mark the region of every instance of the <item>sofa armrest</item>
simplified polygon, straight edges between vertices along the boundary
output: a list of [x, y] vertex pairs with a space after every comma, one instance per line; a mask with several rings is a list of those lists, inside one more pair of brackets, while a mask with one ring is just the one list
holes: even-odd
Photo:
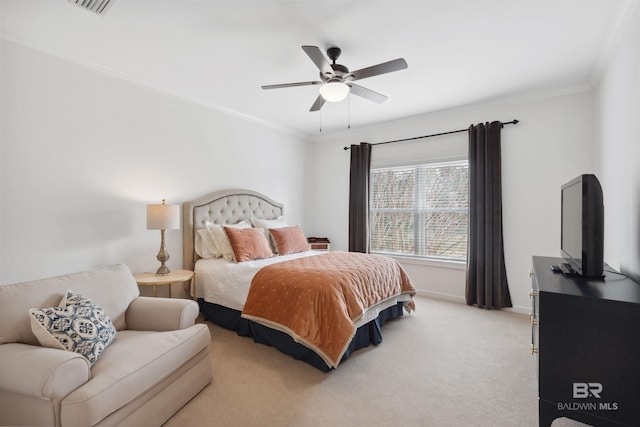
[[195, 324], [195, 321], [199, 313], [199, 309], [198, 304], [194, 301], [186, 299], [159, 298], [157, 297], [145, 297], [141, 296], [132, 301], [126, 312], [126, 317], [127, 329], [131, 330], [150, 331], [168, 331], [180, 329], [184, 329]]
[[9, 392], [59, 401], [85, 383], [91, 378], [90, 367], [88, 360], [78, 353], [57, 349], [17, 343], [0, 344], [0, 389]]

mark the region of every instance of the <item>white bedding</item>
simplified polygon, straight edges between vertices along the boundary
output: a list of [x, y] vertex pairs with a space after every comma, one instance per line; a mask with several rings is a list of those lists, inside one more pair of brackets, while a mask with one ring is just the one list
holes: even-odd
[[308, 256], [318, 255], [325, 252], [311, 250], [303, 252], [269, 258], [238, 263], [227, 261], [223, 258], [211, 259], [199, 259], [195, 265], [197, 295], [206, 301], [227, 307], [235, 310], [242, 311], [247, 297], [252, 279], [259, 269], [268, 265], [287, 260]]

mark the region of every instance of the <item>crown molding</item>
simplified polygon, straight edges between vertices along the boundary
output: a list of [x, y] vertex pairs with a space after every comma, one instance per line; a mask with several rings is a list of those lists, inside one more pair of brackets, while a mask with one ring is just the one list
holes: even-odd
[[109, 76], [118, 79], [181, 99], [200, 105], [227, 115], [247, 121], [308, 142], [312, 141], [310, 136], [294, 130], [290, 128], [273, 123], [260, 118], [205, 101], [183, 93], [164, 87], [160, 84], [136, 75], [118, 70], [96, 62], [88, 61], [68, 52], [45, 45], [5, 31], [0, 32], [0, 39], [10, 42], [22, 47], [27, 48], [52, 57], [72, 63]]
[[[460, 114], [477, 112], [484, 109], [495, 108], [531, 103], [563, 97], [586, 92], [591, 92], [594, 88], [589, 81], [577, 84], [536, 91], [528, 91], [478, 102], [441, 109], [378, 123], [373, 125], [350, 129], [316, 137], [312, 142], [319, 143], [338, 142], [346, 139], [357, 140], [362, 140], [367, 138], [372, 134], [387, 132], [402, 134], [409, 128], [422, 125], [426, 122], [433, 122], [434, 120], [453, 117]], [[508, 121], [514, 118], [503, 118]]]

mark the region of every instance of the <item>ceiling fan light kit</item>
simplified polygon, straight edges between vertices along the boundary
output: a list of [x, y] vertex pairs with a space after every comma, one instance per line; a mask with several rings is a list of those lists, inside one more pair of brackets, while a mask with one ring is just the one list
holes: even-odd
[[339, 102], [343, 100], [349, 95], [350, 89], [348, 85], [344, 83], [340, 82], [328, 82], [323, 85], [319, 88], [319, 92], [325, 101], [332, 102]]
[[381, 103], [386, 100], [387, 96], [353, 83], [355, 81], [408, 68], [407, 62], [401, 58], [350, 72], [347, 66], [335, 63], [341, 53], [341, 49], [337, 47], [332, 47], [327, 50], [327, 55], [332, 62], [330, 64], [317, 46], [302, 46], [302, 48], [319, 70], [320, 80], [303, 82], [268, 85], [262, 86], [262, 89], [270, 89], [314, 85], [320, 85], [319, 94], [309, 111], [319, 111], [326, 101], [331, 102], [341, 102], [351, 93], [377, 103]]

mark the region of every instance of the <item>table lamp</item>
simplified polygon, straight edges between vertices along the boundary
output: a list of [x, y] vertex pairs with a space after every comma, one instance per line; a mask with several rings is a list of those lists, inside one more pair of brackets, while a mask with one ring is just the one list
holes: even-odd
[[165, 230], [170, 229], [180, 229], [180, 214], [178, 205], [165, 205], [165, 199], [162, 199], [162, 204], [155, 204], [147, 205], [147, 229], [152, 230], [161, 230], [161, 243], [159, 252], [157, 258], [161, 265], [155, 275], [166, 275], [170, 273], [170, 269], [164, 264], [170, 257], [165, 245]]

